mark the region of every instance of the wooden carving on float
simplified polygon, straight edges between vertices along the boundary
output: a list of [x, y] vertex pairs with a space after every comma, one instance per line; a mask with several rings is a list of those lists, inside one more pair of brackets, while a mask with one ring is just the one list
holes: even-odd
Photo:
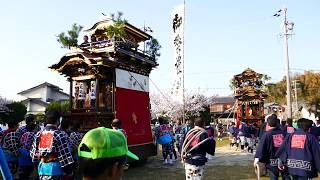
[[265, 117], [264, 112], [264, 101], [267, 95], [264, 89], [264, 84], [262, 80], [263, 75], [256, 72], [249, 68], [246, 68], [241, 74], [235, 75], [232, 81], [234, 88], [235, 97], [237, 100], [236, 108], [237, 118], [237, 123], [244, 122], [251, 124], [255, 123], [260, 126], [263, 122]]

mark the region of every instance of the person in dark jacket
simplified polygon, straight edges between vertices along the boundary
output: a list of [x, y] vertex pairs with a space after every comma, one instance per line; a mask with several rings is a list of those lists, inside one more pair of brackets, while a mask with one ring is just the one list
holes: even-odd
[[239, 131], [238, 135], [240, 140], [240, 144], [241, 150], [244, 150], [245, 146], [247, 142], [246, 140], [246, 136], [247, 132], [246, 134], [247, 124], [245, 122], [241, 122], [240, 126], [239, 127]]
[[309, 133], [308, 132], [311, 126], [312, 121], [304, 118], [298, 119], [298, 129], [294, 133], [288, 134], [285, 140], [283, 145], [279, 149], [276, 155], [281, 161], [288, 169], [289, 174], [293, 177], [294, 180], [305, 180], [319, 176], [317, 173], [320, 169], [320, 149], [318, 141], [315, 136]]
[[19, 147], [19, 137], [17, 133], [16, 132], [17, 126], [18, 128], [18, 123], [15, 121], [11, 120], [7, 123], [8, 125], [8, 129], [2, 132], [2, 138], [0, 146], [2, 146], [3, 151], [10, 170], [13, 176], [14, 175], [18, 172], [18, 167]]
[[19, 159], [18, 157], [19, 165], [19, 179], [30, 179], [31, 176], [34, 169], [34, 164], [33, 166], [32, 160], [30, 156], [30, 152], [33, 141], [35, 135], [39, 130], [41, 128], [34, 123], [35, 117], [33, 114], [28, 114], [25, 119], [26, 123], [26, 126], [23, 126], [16, 131], [20, 138], [19, 140], [20, 146], [19, 150], [20, 154]]
[[[267, 120], [268, 126], [271, 128], [266, 132], [262, 136], [255, 154], [254, 167], [259, 162], [263, 163], [265, 164], [270, 176], [270, 180], [278, 180], [279, 175], [278, 162], [278, 161], [275, 155], [280, 146], [282, 145], [285, 135], [281, 130], [278, 125], [278, 121], [276, 117], [270, 116]], [[290, 178], [287, 172], [283, 171], [281, 173], [282, 179], [287, 180], [285, 179], [290, 179]]]
[[228, 127], [228, 131], [230, 143], [230, 147], [232, 147], [236, 144], [237, 132], [237, 127], [236, 129], [235, 124], [234, 122], [230, 122]]
[[215, 141], [213, 137], [209, 138], [204, 128], [205, 122], [202, 118], [197, 118], [194, 123], [195, 127], [189, 131], [189, 132], [186, 136], [185, 142], [191, 144], [188, 146], [183, 147], [182, 151], [186, 152], [184, 157], [185, 163], [185, 168], [186, 178], [187, 180], [194, 179], [199, 179], [201, 180], [203, 178], [203, 174], [204, 166], [207, 161], [206, 154], [207, 153], [213, 156], [215, 152]]
[[59, 180], [65, 178], [72, 178], [72, 171], [74, 167], [74, 162], [71, 151], [70, 142], [68, 137], [66, 133], [62, 131], [57, 129], [59, 122], [60, 116], [60, 112], [55, 110], [47, 111], [46, 115], [47, 119], [45, 128], [37, 133], [34, 138], [30, 154], [33, 163], [38, 164], [38, 172], [40, 180]]

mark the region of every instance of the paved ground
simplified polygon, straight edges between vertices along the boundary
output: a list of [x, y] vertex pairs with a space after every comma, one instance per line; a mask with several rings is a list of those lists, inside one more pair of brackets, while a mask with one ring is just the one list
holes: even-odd
[[[225, 146], [216, 148], [216, 155], [207, 163], [205, 171], [204, 179], [213, 180], [222, 180], [235, 179], [239, 180], [244, 179], [244, 180], [255, 179], [252, 166], [253, 160], [253, 155], [245, 152], [235, 151], [234, 149], [230, 149], [229, 146]], [[132, 167], [127, 171], [125, 173], [124, 180], [174, 180], [181, 180], [185, 179], [184, 174], [184, 170], [182, 164], [178, 162], [171, 166], [162, 164], [161, 157], [157, 156], [157, 157], [150, 158], [145, 166], [139, 167]]]

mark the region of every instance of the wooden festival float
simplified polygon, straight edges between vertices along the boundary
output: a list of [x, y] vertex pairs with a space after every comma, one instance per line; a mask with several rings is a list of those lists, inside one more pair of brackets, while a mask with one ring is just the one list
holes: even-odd
[[235, 104], [236, 109], [237, 125], [241, 122], [245, 122], [249, 124], [257, 123], [259, 127], [264, 121], [265, 116], [264, 113], [264, 101], [267, 95], [263, 88], [264, 88], [264, 84], [262, 80], [263, 74], [256, 73], [256, 72], [249, 68], [248, 68], [240, 74], [234, 76], [233, 81], [233, 85], [236, 87], [234, 92], [236, 100], [236, 106]]
[[[67, 116], [72, 122], [79, 123], [81, 127], [81, 131], [85, 132], [93, 128], [101, 126], [109, 127], [113, 118], [119, 118], [122, 122], [122, 128], [127, 131], [129, 149], [143, 160], [156, 153], [150, 123], [149, 75], [154, 67], [158, 66], [155, 57], [145, 50], [140, 50], [138, 45], [142, 45], [153, 37], [125, 21], [124, 29], [126, 36], [122, 38], [114, 37], [109, 39], [106, 33], [106, 28], [116, 22], [110, 18], [105, 16], [86, 31], [92, 42], [83, 43], [78, 47], [64, 55], [57, 64], [53, 64], [50, 68], [58, 72], [66, 77], [70, 83], [70, 101], [71, 107], [70, 112]], [[91, 37], [94, 37], [94, 42]]]

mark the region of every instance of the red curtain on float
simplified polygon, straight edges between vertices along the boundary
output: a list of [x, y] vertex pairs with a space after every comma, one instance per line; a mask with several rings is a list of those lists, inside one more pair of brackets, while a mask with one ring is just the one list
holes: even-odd
[[128, 138], [128, 145], [134, 145], [148, 143], [152, 142], [152, 135], [150, 123], [149, 94], [148, 92], [126, 89], [117, 87], [115, 93], [115, 102], [116, 112], [115, 117], [122, 121], [122, 128], [127, 132]]

